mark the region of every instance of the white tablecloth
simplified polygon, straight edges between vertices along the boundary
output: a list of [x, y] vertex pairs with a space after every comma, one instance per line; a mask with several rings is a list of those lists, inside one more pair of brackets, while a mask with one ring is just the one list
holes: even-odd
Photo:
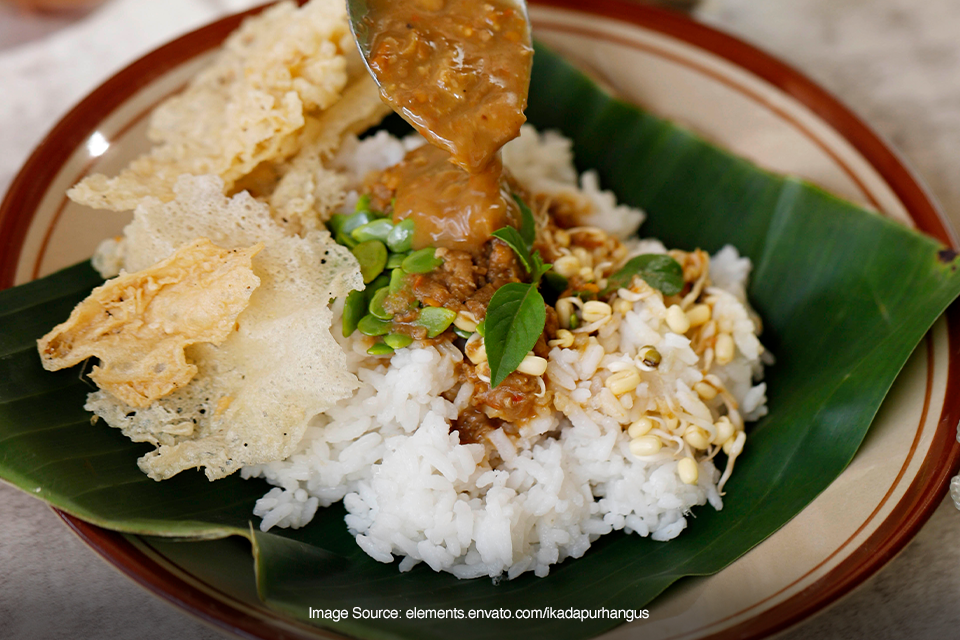
[[[747, 39], [796, 66], [835, 93], [893, 143], [920, 174], [960, 230], [960, 0], [704, 0], [695, 13], [698, 18]], [[6, 188], [32, 148], [63, 113], [91, 89], [132, 60], [173, 37], [225, 14], [259, 4], [258, 0], [112, 0], [84, 17], [30, 17], [0, 2], [0, 194]], [[114, 570], [76, 538], [45, 505], [8, 486], [0, 484], [0, 637], [16, 640], [44, 638], [213, 639], [224, 636], [152, 596]], [[905, 551], [882, 571], [832, 608], [786, 633], [787, 638], [915, 639], [960, 637], [960, 516], [948, 498]]]

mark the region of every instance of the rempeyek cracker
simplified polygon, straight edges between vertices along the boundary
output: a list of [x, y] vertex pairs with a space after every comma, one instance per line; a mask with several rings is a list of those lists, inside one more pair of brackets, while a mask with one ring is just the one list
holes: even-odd
[[349, 83], [374, 83], [364, 71], [349, 33], [344, 3], [340, 0], [314, 0], [300, 8], [290, 2], [281, 3], [246, 21], [241, 28], [228, 38], [212, 65], [196, 76], [185, 91], [161, 104], [152, 115], [149, 136], [156, 146], [113, 178], [98, 174], [87, 177], [67, 193], [76, 202], [99, 209], [132, 210], [142, 198], [149, 196], [168, 201], [173, 198], [172, 188], [180, 174], [215, 174], [223, 180], [225, 193], [233, 193], [235, 184], [265, 163], [277, 165], [296, 154], [305, 140], [301, 135], [307, 122], [338, 102]]
[[50, 371], [73, 366], [90, 357], [98, 357], [101, 363], [93, 367], [89, 375], [97, 385], [128, 405], [141, 408], [187, 384], [197, 372], [197, 367], [185, 360], [184, 348], [199, 342], [221, 344], [233, 330], [238, 316], [247, 305], [251, 294], [260, 282], [251, 269], [251, 260], [264, 246], [258, 243], [246, 249], [225, 250], [202, 238], [186, 243], [170, 257], [144, 270], [120, 276], [97, 288], [73, 310], [69, 318], [38, 341], [43, 367]]
[[367, 74], [362, 74], [346, 88], [340, 100], [315, 118], [309, 118], [301, 136], [300, 152], [275, 171], [280, 177], [267, 198], [275, 213], [280, 219], [303, 228], [314, 228], [329, 217], [342, 202], [347, 181], [340, 172], [325, 166], [347, 134], [358, 134], [379, 123], [390, 110], [381, 99], [377, 87]]
[[93, 262], [104, 276], [138, 277], [200, 237], [228, 251], [262, 243], [263, 249], [250, 259], [251, 274], [261, 282], [223, 340], [200, 340], [186, 347], [178, 366], [193, 375], [186, 384], [169, 385], [138, 404], [107, 386], [89, 396], [86, 408], [132, 439], [158, 447], [138, 461], [142, 470], [157, 481], [201, 465], [211, 480], [228, 475], [243, 466], [283, 459], [295, 449], [310, 419], [353, 391], [358, 380], [346, 371], [345, 355], [329, 332], [333, 321], [330, 301], [364, 285], [354, 256], [332, 240], [321, 223], [343, 202], [346, 182], [330, 160], [345, 136], [362, 132], [390, 113], [355, 50], [341, 0], [313, 0], [301, 8], [284, 2], [245, 22], [228, 40], [209, 68], [199, 74], [183, 93], [168, 100], [153, 113], [149, 135], [156, 146], [115, 177], [89, 176], [68, 193], [77, 202], [99, 208], [135, 211], [122, 238], [104, 241]]
[[151, 442], [159, 447], [139, 460], [140, 469], [158, 481], [186, 469], [204, 465], [208, 479], [222, 478], [245, 465], [282, 459], [289, 455], [300, 440], [309, 420], [352, 392], [359, 383], [346, 370], [345, 355], [328, 330], [332, 324], [331, 298], [343, 298], [350, 290], [363, 287], [357, 262], [349, 251], [335, 243], [326, 231], [312, 230], [294, 237], [272, 219], [268, 206], [243, 193], [228, 198], [222, 195], [222, 183], [216, 176], [184, 176], [174, 185], [175, 200], [146, 199], [134, 212], [134, 219], [124, 232], [124, 269], [138, 269], [196, 235], [208, 237], [226, 248], [245, 247], [258, 240], [265, 248], [253, 258], [252, 267], [260, 282], [227, 339], [218, 346], [210, 343], [195, 344], [187, 350], [187, 358], [198, 368], [195, 378], [187, 385], [145, 407], [135, 410], [104, 389], [90, 395], [86, 407], [135, 441]]

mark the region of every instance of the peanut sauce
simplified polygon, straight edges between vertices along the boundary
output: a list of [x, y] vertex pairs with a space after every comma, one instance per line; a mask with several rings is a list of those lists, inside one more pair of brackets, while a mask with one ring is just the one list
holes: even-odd
[[519, 212], [510, 194], [499, 156], [501, 146], [517, 136], [524, 121], [533, 52], [524, 15], [516, 5], [504, 0], [369, 0], [366, 21], [374, 37], [368, 64], [380, 83], [382, 98], [433, 144], [410, 152], [387, 179], [396, 193], [393, 215], [394, 223], [411, 216], [415, 222], [414, 248], [433, 246], [478, 253], [496, 229], [519, 223]]
[[[533, 55], [526, 19], [518, 5], [506, 0], [367, 0], [366, 28], [374, 35], [367, 63], [379, 82], [383, 99], [431, 143], [410, 151], [402, 162], [382, 172], [370, 187], [376, 200], [390, 199], [393, 222], [414, 219], [413, 249], [431, 246], [468, 254], [454, 258], [440, 272], [416, 278], [411, 293], [416, 299], [456, 310], [466, 308], [482, 319], [494, 290], [506, 282], [519, 281], [521, 270], [510, 247], [490, 240], [494, 231], [508, 225], [519, 226], [522, 217], [512, 194], [521, 192], [501, 164], [499, 151], [505, 143], [517, 137], [524, 119]], [[479, 378], [473, 365], [460, 366], [460, 382], [472, 381], [477, 390], [469, 406], [454, 424], [463, 442], [480, 442], [486, 432], [532, 416], [540, 381], [514, 372], [494, 390]]]
[[506, 142], [516, 137], [523, 122], [531, 71], [533, 50], [530, 44], [525, 16], [514, 3], [503, 0], [368, 0], [367, 22], [371, 33], [375, 33], [368, 64], [380, 83], [383, 99], [431, 142], [450, 153], [454, 162], [470, 173], [476, 173], [486, 166]]
[[408, 153], [401, 163], [385, 171], [381, 179], [386, 186], [396, 191], [393, 206], [393, 221], [397, 223], [410, 216], [415, 222], [414, 249], [432, 246], [477, 253], [495, 230], [507, 225], [518, 226], [520, 218], [519, 209], [510, 194], [511, 189], [504, 174], [500, 161], [496, 158], [477, 173], [471, 174], [449, 162], [449, 154], [431, 145], [424, 145]]

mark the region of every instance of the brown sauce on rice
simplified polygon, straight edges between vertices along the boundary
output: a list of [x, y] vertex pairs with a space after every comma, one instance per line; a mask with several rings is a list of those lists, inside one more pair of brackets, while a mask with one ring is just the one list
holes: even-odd
[[450, 162], [450, 155], [445, 151], [431, 145], [424, 145], [407, 154], [402, 162], [387, 170], [381, 177], [384, 186], [394, 194], [393, 221], [397, 223], [406, 218], [413, 218], [416, 229], [413, 245], [415, 249], [431, 246], [474, 252], [478, 252], [496, 229], [509, 225], [517, 227], [520, 217], [518, 208], [511, 196], [511, 186], [497, 157], [475, 173], [469, 173]]
[[[368, 62], [386, 101], [432, 143], [410, 151], [402, 161], [368, 180], [367, 187], [373, 206], [389, 214], [395, 224], [410, 217], [415, 223], [413, 248], [435, 247], [444, 264], [430, 273], [410, 275], [402, 292], [388, 296], [384, 307], [393, 314], [393, 330], [423, 341], [425, 330], [415, 324], [417, 303], [466, 313], [482, 322], [495, 291], [506, 284], [524, 282], [527, 275], [512, 248], [491, 236], [499, 227], [520, 225], [521, 215], [512, 194], [527, 196], [503, 168], [498, 152], [505, 143], [518, 136], [527, 99], [533, 53], [525, 18], [516, 4], [502, 0], [475, 2], [471, 0], [368, 0], [367, 23], [374, 37]], [[514, 372], [493, 389], [484, 373], [485, 362], [472, 363], [466, 358], [458, 368], [459, 383], [475, 386], [469, 403], [454, 424], [464, 442], [481, 442], [491, 429], [516, 430], [514, 425], [534, 416], [538, 399], [544, 396], [542, 378]], [[558, 331], [557, 314], [548, 306], [548, 323], [533, 352], [545, 358], [549, 350], [546, 341]], [[457, 339], [450, 330], [434, 340]]]

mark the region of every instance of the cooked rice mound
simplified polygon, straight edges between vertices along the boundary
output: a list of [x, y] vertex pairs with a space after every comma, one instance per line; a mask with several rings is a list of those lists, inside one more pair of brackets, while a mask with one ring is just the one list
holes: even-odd
[[[712, 438], [721, 415], [741, 434], [744, 422], [765, 414], [765, 384], [752, 382], [762, 375], [763, 349], [756, 337], [757, 324], [743, 294], [751, 263], [729, 246], [711, 259], [701, 252], [679, 257], [713, 307], [712, 331], [720, 329], [734, 341], [736, 353], [719, 364], [703, 328], [684, 335], [670, 330], [663, 295], [638, 279], [610, 302], [618, 311], [553, 343], [545, 378], [547, 407], [520, 427], [517, 437], [495, 428], [482, 444], [462, 444], [451, 423], [467, 404], [472, 391], [467, 384], [456, 390], [455, 368], [465, 355], [449, 343], [400, 349], [388, 360], [367, 356], [368, 339], [358, 335], [340, 341], [361, 384], [356, 393], [313, 421], [296, 452], [286, 460], [243, 468], [244, 477], [260, 476], [277, 486], [256, 503], [262, 529], [305, 526], [319, 509], [341, 500], [347, 510], [346, 524], [365, 553], [384, 563], [399, 558], [402, 572], [421, 562], [459, 577], [545, 575], [554, 563], [581, 556], [599, 536], [619, 529], [666, 541], [681, 533], [693, 508], [708, 503], [720, 510], [722, 476], [709, 455], [698, 455], [696, 483], [683, 482], [677, 467], [688, 453], [681, 430], [696, 427]], [[643, 212], [617, 205], [612, 193], [600, 191], [594, 174], [576, 175], [567, 140], [554, 133], [540, 134], [526, 125], [520, 138], [504, 147], [505, 164], [539, 204], [560, 201], [565, 209], [580, 212], [596, 234], [627, 238], [635, 232]], [[361, 141], [348, 138], [333, 161], [352, 190], [360, 187], [364, 174], [396, 164], [420, 139], [398, 140], [380, 132]], [[632, 454], [629, 427], [647, 412], [678, 417], [676, 424], [654, 425], [665, 444], [657, 454], [641, 456]], [[655, 372], [643, 371], [643, 382], [627, 393], [614, 394], [607, 381], [618, 371], [637, 365], [643, 349], [653, 346], [663, 357]], [[667, 253], [660, 242], [631, 240], [622, 246], [621, 261], [642, 253]], [[707, 401], [692, 390], [700, 383], [723, 390]], [[353, 191], [344, 200], [348, 205], [358, 198]]]

